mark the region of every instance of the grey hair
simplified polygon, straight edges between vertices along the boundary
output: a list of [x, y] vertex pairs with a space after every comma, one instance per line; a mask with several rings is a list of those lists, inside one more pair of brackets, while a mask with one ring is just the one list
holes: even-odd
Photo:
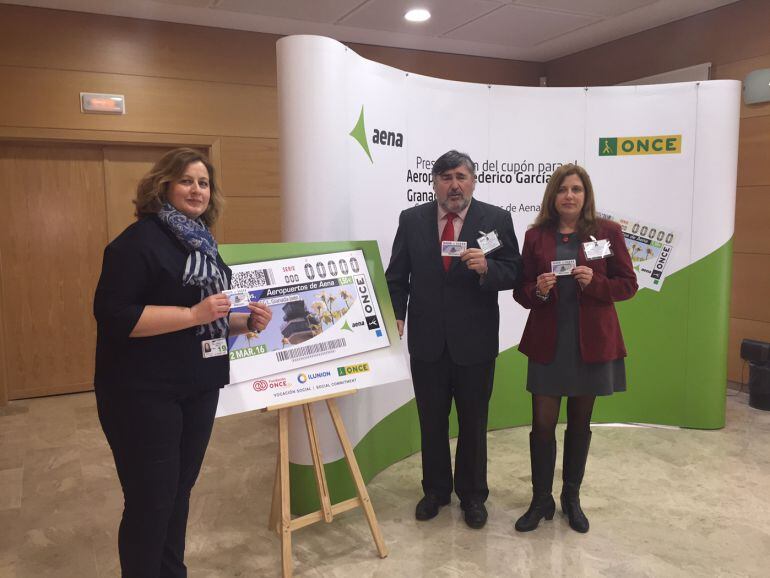
[[476, 176], [475, 164], [468, 154], [454, 150], [450, 150], [439, 157], [432, 166], [432, 174], [434, 177], [462, 165], [466, 167], [472, 176]]

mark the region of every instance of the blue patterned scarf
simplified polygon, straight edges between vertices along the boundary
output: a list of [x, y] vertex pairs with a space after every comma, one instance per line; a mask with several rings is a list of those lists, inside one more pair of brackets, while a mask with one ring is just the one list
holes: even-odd
[[[158, 213], [158, 217], [190, 253], [186, 262], [182, 281], [184, 285], [193, 285], [201, 288], [201, 300], [218, 293], [228, 288], [226, 275], [219, 269], [217, 262], [217, 244], [210, 232], [200, 219], [192, 220], [166, 202]], [[200, 335], [207, 331], [211, 338], [225, 337], [228, 329], [228, 317], [223, 317], [208, 324], [199, 326], [196, 333]]]

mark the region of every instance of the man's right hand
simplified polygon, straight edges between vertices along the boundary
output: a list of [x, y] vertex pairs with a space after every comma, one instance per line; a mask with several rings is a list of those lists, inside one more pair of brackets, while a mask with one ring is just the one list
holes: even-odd
[[404, 328], [404, 321], [402, 320], [396, 320], [397, 324], [398, 333], [400, 338], [403, 336]]

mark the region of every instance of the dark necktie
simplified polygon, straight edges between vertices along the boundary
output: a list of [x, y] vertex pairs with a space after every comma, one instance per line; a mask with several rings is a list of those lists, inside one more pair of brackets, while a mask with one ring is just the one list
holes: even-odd
[[[447, 213], [446, 218], [446, 223], [444, 228], [442, 232], [441, 241], [443, 244], [443, 241], [454, 241], [454, 229], [453, 222], [457, 215], [453, 213]], [[448, 256], [443, 256], [443, 264], [445, 271], [449, 270], [452, 258]]]

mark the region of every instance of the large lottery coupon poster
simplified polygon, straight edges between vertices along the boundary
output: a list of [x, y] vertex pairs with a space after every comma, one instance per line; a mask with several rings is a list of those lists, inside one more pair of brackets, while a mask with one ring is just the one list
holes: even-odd
[[235, 383], [275, 374], [388, 346], [389, 340], [381, 321], [382, 317], [361, 250], [232, 266], [232, 289], [228, 291], [235, 312], [247, 312], [247, 301], [259, 301], [271, 307], [273, 319], [264, 332], [239, 335], [228, 340], [231, 382]]
[[[408, 373], [377, 253], [373, 242], [343, 243], [355, 246], [339, 250], [333, 244], [322, 244], [326, 249], [311, 253], [319, 248], [314, 244], [282, 244], [255, 246], [243, 245], [228, 253], [239, 264], [232, 264], [231, 289], [227, 291], [234, 312], [248, 312], [248, 302], [260, 302], [271, 307], [272, 319], [263, 332], [252, 332], [230, 337], [227, 344], [230, 361], [230, 384], [221, 391], [217, 415], [221, 416], [300, 402], [326, 395], [369, 388], [407, 379]], [[257, 255], [250, 259], [243, 259], [248, 255]], [[266, 254], [276, 258], [263, 259]]]

